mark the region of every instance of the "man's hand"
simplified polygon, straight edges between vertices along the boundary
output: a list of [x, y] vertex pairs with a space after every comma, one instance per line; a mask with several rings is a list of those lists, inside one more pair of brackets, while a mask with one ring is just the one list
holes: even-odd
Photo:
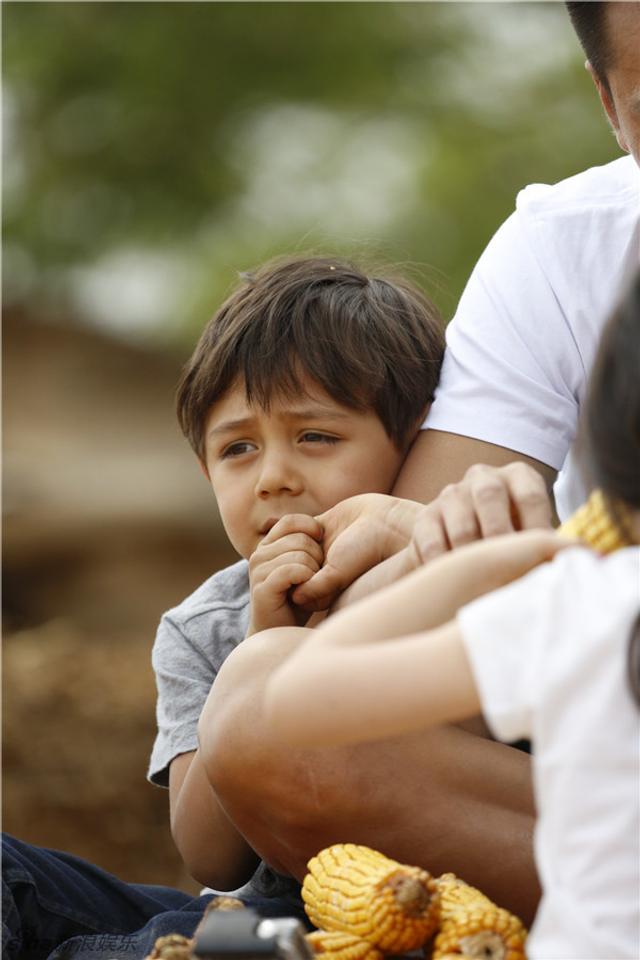
[[[449, 485], [426, 507], [412, 501], [379, 494], [366, 494], [350, 498], [336, 505], [317, 518], [324, 528], [324, 562], [319, 571], [293, 592], [293, 601], [306, 610], [328, 609], [342, 591], [373, 567], [407, 547], [406, 562], [396, 565], [401, 574], [455, 547], [477, 540], [517, 530], [551, 527], [552, 510], [544, 479], [536, 469], [518, 460], [500, 467], [478, 464], [469, 468], [460, 482]], [[371, 589], [380, 587], [380, 579], [371, 574]], [[370, 592], [364, 583], [358, 597]], [[385, 575], [382, 583], [394, 578]]]
[[301, 514], [291, 514], [280, 519], [260, 542], [249, 560], [249, 572], [251, 596], [251, 615], [247, 636], [272, 627], [289, 626], [304, 626], [310, 613], [298, 607], [291, 599], [291, 590], [307, 581], [320, 570], [325, 555], [320, 542], [323, 534], [323, 527], [315, 518]]
[[545, 483], [539, 472], [526, 464], [517, 461], [501, 467], [478, 464], [469, 468], [460, 482], [446, 486], [435, 500], [422, 509], [413, 530], [411, 541], [411, 548], [420, 562], [425, 563], [447, 551], [471, 542], [515, 531], [540, 528], [549, 530], [552, 519], [552, 507]]

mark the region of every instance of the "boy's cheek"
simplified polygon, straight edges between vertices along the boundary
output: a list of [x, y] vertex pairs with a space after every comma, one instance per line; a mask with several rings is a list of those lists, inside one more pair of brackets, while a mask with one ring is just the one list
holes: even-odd
[[226, 535], [232, 546], [241, 557], [248, 560], [259, 544], [261, 538], [247, 529], [246, 516], [238, 515], [231, 511], [225, 509], [225, 505], [218, 500], [218, 509]]

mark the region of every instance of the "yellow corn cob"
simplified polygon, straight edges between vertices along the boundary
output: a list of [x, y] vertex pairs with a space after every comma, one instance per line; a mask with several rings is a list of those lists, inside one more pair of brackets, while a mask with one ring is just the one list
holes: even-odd
[[526, 938], [526, 930], [518, 918], [496, 905], [482, 893], [451, 874], [444, 874], [438, 880], [440, 899], [441, 927], [434, 944], [433, 960], [446, 960], [450, 957], [479, 958], [483, 960], [525, 960], [524, 945]]
[[334, 931], [318, 930], [306, 935], [305, 939], [316, 955], [328, 954], [327, 960], [382, 960], [383, 956], [382, 952], [366, 940], [342, 931]]
[[601, 490], [594, 490], [586, 503], [567, 519], [558, 529], [558, 533], [567, 537], [574, 537], [580, 539], [603, 554], [609, 553], [619, 548], [630, 545], [630, 541], [613, 518], [607, 504], [606, 499]]
[[342, 931], [367, 942], [385, 952], [400, 953], [419, 948], [427, 941], [435, 930], [438, 919], [438, 885], [428, 872], [416, 867], [403, 865], [367, 847], [351, 844], [337, 844], [323, 850], [309, 861], [302, 891], [306, 911], [313, 925], [328, 931]]
[[437, 878], [437, 882], [440, 898], [440, 916], [444, 920], [461, 908], [466, 908], [480, 902], [484, 905], [493, 905], [491, 900], [479, 890], [468, 884], [452, 873], [446, 873]]

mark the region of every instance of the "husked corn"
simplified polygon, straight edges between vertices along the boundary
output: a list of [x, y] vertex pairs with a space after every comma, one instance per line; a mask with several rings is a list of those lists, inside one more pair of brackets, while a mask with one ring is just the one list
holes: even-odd
[[452, 874], [444, 874], [438, 880], [440, 895], [440, 930], [434, 942], [433, 960], [446, 960], [450, 957], [488, 960], [525, 960], [524, 946], [527, 932], [518, 917], [497, 906], [477, 889], [465, 883]]
[[435, 880], [428, 872], [417, 867], [403, 865], [367, 847], [351, 844], [337, 844], [323, 850], [309, 861], [302, 891], [306, 911], [313, 925], [326, 931], [342, 931], [387, 953], [402, 953], [419, 948], [432, 936], [438, 921], [438, 888]]
[[317, 930], [306, 935], [306, 939], [316, 955], [329, 954], [328, 960], [382, 960], [383, 954], [379, 949], [366, 940], [342, 931]]
[[630, 545], [630, 541], [613, 518], [607, 504], [606, 496], [599, 490], [594, 490], [587, 501], [559, 527], [557, 532], [567, 537], [574, 537], [580, 539], [593, 548], [604, 554], [612, 552], [617, 549]]

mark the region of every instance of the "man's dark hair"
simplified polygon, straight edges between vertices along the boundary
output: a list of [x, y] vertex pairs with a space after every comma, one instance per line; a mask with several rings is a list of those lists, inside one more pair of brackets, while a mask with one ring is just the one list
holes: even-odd
[[608, 87], [607, 74], [611, 64], [611, 55], [606, 30], [605, 16], [606, 12], [606, 2], [598, 2], [566, 2], [565, 4], [575, 31], [582, 46], [587, 58], [600, 80]]
[[205, 460], [204, 427], [210, 408], [235, 381], [243, 382], [248, 401], [268, 410], [273, 395], [295, 397], [302, 393], [300, 373], [308, 375], [339, 403], [358, 410], [373, 409], [396, 446], [401, 450], [410, 438], [437, 385], [444, 349], [443, 324], [436, 308], [418, 288], [403, 278], [377, 272], [370, 276], [353, 263], [331, 258], [307, 257], [274, 261], [249, 274], [209, 321], [182, 375], [177, 392], [177, 410], [180, 427], [198, 456]]

